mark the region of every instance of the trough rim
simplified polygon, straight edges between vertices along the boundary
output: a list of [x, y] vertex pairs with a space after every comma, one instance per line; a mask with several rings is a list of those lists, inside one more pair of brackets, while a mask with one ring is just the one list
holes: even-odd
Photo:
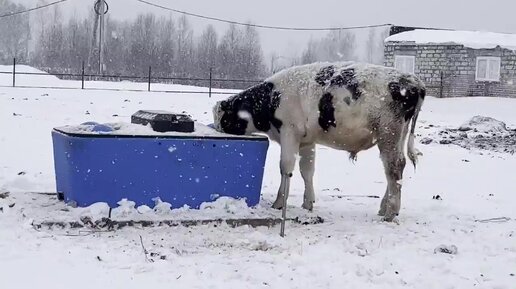
[[202, 136], [194, 135], [196, 136], [180, 135], [128, 135], [106, 134], [92, 134], [72, 133], [64, 131], [59, 128], [53, 128], [53, 133], [59, 133], [65, 135], [69, 137], [80, 138], [114, 138], [151, 139], [177, 139], [200, 140], [224, 140], [229, 141], [234, 140], [249, 141], [253, 141], [268, 142], [268, 137], [259, 135], [241, 136]]

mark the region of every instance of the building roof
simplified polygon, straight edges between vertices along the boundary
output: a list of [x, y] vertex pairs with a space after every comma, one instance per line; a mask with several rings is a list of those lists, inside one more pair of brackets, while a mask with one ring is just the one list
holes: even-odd
[[414, 42], [417, 44], [456, 44], [475, 49], [490, 49], [499, 46], [511, 50], [516, 51], [516, 34], [509, 34], [489, 32], [471, 31], [460, 31], [436, 30], [416, 29], [416, 30], [404, 32], [390, 36], [384, 40], [387, 42]]

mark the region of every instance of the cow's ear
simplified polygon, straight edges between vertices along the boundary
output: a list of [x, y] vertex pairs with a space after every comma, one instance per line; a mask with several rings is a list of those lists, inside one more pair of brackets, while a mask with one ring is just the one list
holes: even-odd
[[221, 104], [221, 109], [224, 111], [226, 111], [230, 109], [230, 105], [228, 101], [222, 101]]

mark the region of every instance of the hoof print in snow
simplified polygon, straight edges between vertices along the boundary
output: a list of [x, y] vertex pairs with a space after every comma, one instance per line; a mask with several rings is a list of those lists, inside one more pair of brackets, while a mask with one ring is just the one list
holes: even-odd
[[27, 173], [23, 171], [19, 172], [17, 175], [19, 176], [24, 175]]
[[451, 144], [452, 143], [451, 140], [445, 139], [441, 140], [438, 142], [441, 144]]
[[431, 198], [434, 200], [442, 200], [442, 197], [440, 195], [436, 195]]
[[441, 245], [434, 249], [434, 253], [440, 253], [456, 255], [458, 252], [458, 248], [454, 245], [446, 246], [448, 245]]
[[3, 192], [1, 193], [0, 194], [0, 199], [6, 199], [8, 196], [9, 198], [10, 192]]

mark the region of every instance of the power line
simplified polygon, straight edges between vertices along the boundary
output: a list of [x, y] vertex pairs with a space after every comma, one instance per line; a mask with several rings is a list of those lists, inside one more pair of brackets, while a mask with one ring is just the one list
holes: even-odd
[[247, 26], [265, 29], [283, 30], [298, 31], [323, 31], [346, 30], [354, 29], [371, 28], [387, 26], [391, 26], [393, 24], [380, 24], [359, 26], [343, 27], [324, 27], [320, 28], [298, 27], [291, 27], [275, 26], [246, 23], [223, 19], [214, 17], [206, 16], [194, 13], [183, 11], [160, 5], [148, 1], [142, 0], [136, 0], [136, 1], [152, 6], [174, 12], [194, 17], [237, 25]]
[[56, 1], [51, 3], [39, 6], [25, 10], [20, 11], [16, 12], [7, 13], [7, 14], [0, 15], [0, 18], [8, 17], [17, 15], [33, 11], [48, 7], [53, 5], [68, 1], [69, 0], [59, 0], [61, 1]]

